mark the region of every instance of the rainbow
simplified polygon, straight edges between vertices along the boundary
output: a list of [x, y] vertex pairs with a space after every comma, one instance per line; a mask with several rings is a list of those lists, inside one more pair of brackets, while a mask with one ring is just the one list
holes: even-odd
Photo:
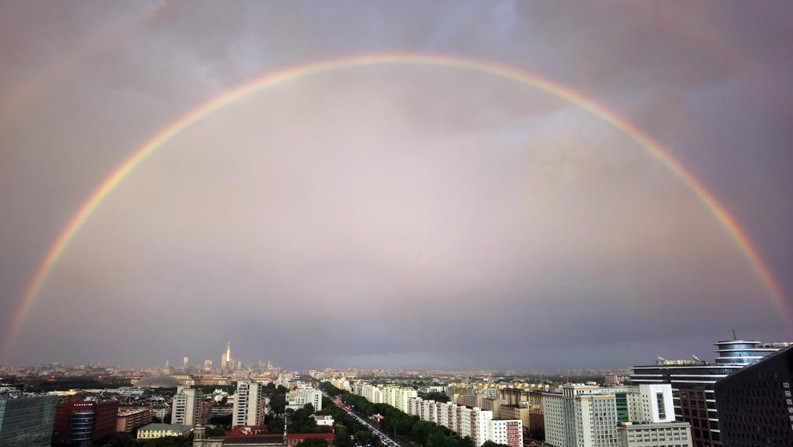
[[541, 90], [575, 105], [595, 115], [630, 138], [667, 167], [696, 195], [715, 217], [743, 254], [779, 309], [789, 321], [793, 321], [793, 312], [789, 309], [784, 293], [769, 267], [747, 233], [711, 192], [663, 147], [639, 129], [603, 106], [571, 88], [517, 68], [499, 63], [441, 54], [390, 53], [386, 54], [362, 55], [305, 64], [267, 74], [230, 90], [195, 108], [164, 128], [138, 148], [99, 185], [81, 205], [61, 231], [47, 253], [20, 299], [6, 333], [2, 353], [4, 358], [8, 355], [17, 334], [47, 279], [74, 237], [101, 204], [132, 172], [173, 138], [218, 110], [246, 96], [280, 84], [341, 69], [351, 69], [376, 65], [418, 65], [447, 67], [483, 73], [517, 82]]

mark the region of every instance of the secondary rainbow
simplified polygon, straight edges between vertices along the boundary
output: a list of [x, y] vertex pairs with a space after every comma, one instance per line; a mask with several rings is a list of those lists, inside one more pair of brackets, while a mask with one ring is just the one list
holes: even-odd
[[287, 82], [332, 71], [376, 65], [424, 65], [454, 68], [484, 73], [518, 82], [544, 91], [588, 111], [614, 127], [640, 145], [669, 169], [692, 190], [713, 214], [743, 254], [779, 309], [790, 323], [793, 317], [781, 287], [774, 277], [771, 270], [746, 232], [713, 194], [664, 148], [639, 129], [603, 106], [571, 88], [517, 68], [500, 63], [440, 54], [388, 53], [390, 54], [361, 55], [305, 64], [270, 73], [230, 90], [192, 110], [163, 129], [137, 149], [90, 194], [61, 231], [40, 265], [21, 298], [6, 332], [3, 350], [3, 359], [7, 356], [21, 327], [48, 277], [76, 234], [95, 211], [120, 183], [142, 163], [172, 139], [214, 112], [250, 94]]

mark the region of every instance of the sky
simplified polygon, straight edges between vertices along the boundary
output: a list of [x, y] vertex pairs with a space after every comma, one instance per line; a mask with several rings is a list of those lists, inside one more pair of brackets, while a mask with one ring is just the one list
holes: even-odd
[[[219, 359], [228, 341], [234, 357], [248, 363], [262, 358], [287, 367], [555, 368], [614, 368], [655, 362], [656, 357], [713, 359], [712, 342], [733, 337], [772, 341], [793, 339], [793, 323], [784, 315], [793, 303], [793, 82], [793, 4], [787, 1], [603, 2], [460, 1], [128, 2], [29, 2], [0, 2], [0, 325], [4, 333], [2, 365], [95, 363], [146, 366]], [[485, 72], [440, 64], [386, 63], [337, 68], [280, 83], [222, 106], [164, 144], [113, 189], [72, 237], [40, 285], [24, 318], [14, 320], [22, 299], [65, 226], [96, 189], [144, 143], [193, 109], [245, 83], [291, 67], [348, 57], [384, 54], [445, 55], [501, 64], [572, 89], [649, 136], [703, 185], [749, 236], [785, 295], [777, 303], [741, 247], [681, 176], [626, 133], [577, 104], [535, 86]]]

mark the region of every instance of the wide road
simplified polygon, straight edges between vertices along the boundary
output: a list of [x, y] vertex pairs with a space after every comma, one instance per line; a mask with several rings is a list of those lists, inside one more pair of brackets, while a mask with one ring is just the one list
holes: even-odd
[[343, 405], [339, 405], [335, 399], [323, 392], [323, 395], [329, 399], [333, 404], [342, 409], [352, 417], [371, 430], [374, 434], [378, 436], [384, 446], [389, 447], [411, 447], [405, 443], [401, 443], [382, 432], [378, 426], [356, 411]]

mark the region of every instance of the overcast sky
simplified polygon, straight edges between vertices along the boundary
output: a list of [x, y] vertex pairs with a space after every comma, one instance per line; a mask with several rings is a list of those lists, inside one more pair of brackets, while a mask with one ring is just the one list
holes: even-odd
[[[712, 342], [732, 336], [765, 340], [793, 340], [792, 326], [719, 221], [675, 174], [635, 142], [592, 114], [536, 88], [484, 73], [450, 67], [382, 64], [319, 74], [267, 89], [227, 106], [173, 139], [129, 176], [89, 218], [45, 283], [2, 363], [20, 365], [46, 362], [151, 365], [218, 358], [227, 341], [240, 361], [264, 359], [292, 368], [332, 366], [494, 368], [624, 367], [693, 354], [712, 359]], [[445, 54], [502, 63], [566, 85], [599, 102], [661, 143], [717, 197], [750, 235], [787, 294], [793, 297], [793, 35], [791, 2], [632, 2], [391, 1], [189, 2], [31, 2], [20, 0], [0, 2], [0, 326], [7, 328], [26, 288], [61, 229], [94, 189], [141, 144], [189, 110], [245, 82], [287, 67], [348, 56], [399, 52]]]

